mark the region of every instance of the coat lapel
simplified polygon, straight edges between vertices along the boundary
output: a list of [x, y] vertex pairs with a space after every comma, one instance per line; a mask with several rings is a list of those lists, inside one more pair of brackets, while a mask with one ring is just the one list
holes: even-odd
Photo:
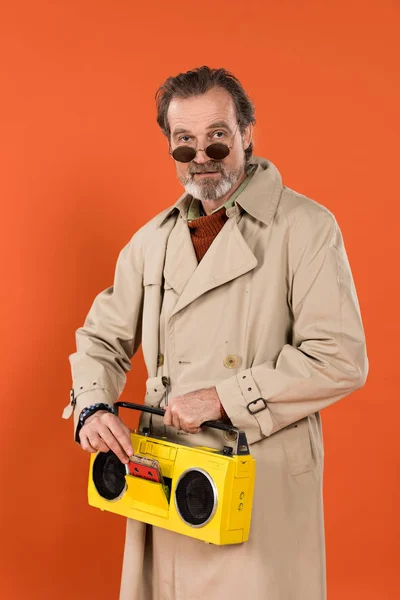
[[[176, 314], [203, 294], [248, 272], [256, 267], [257, 260], [241, 234], [234, 214], [232, 214], [209, 248], [202, 261], [198, 264], [186, 219], [188, 197], [184, 193], [171, 209], [165, 214], [160, 226], [169, 218], [172, 211], [178, 209], [181, 213], [171, 234], [168, 243], [164, 273], [166, 287], [172, 287], [177, 293], [179, 297], [171, 316]], [[256, 219], [267, 225], [271, 222], [276, 211], [282, 191], [282, 180], [276, 167], [269, 161], [255, 157], [250, 161], [259, 167], [248, 184], [237, 200], [237, 204]]]
[[195, 253], [189, 228], [185, 219], [179, 218], [169, 238], [167, 247], [164, 273], [165, 283], [165, 287], [172, 287], [180, 296], [199, 265]]
[[[216, 237], [202, 260], [192, 272], [188, 280], [189, 270], [186, 266], [183, 276], [175, 273], [174, 281], [183, 284], [187, 280], [175, 307], [171, 315], [173, 316], [205, 293], [242, 275], [255, 268], [258, 262], [256, 258], [248, 246], [240, 232], [235, 218], [230, 218]], [[189, 230], [186, 223], [184, 224], [191, 248], [190, 260], [184, 253], [186, 246], [181, 248], [176, 257], [177, 263], [172, 263], [177, 272], [187, 260], [193, 268], [193, 255], [197, 265], [197, 261], [194, 251]], [[177, 286], [175, 290], [179, 293]]]

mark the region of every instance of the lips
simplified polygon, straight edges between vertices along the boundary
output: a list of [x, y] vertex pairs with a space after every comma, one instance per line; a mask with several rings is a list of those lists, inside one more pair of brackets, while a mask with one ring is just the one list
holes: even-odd
[[215, 171], [213, 172], [196, 172], [192, 174], [194, 175], [213, 175], [221, 173], [219, 171]]

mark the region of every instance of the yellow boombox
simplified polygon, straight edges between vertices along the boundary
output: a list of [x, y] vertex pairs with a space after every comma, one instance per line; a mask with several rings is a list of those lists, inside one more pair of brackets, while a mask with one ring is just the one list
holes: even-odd
[[[126, 466], [112, 452], [91, 454], [88, 490], [89, 505], [207, 542], [219, 545], [240, 543], [247, 541], [249, 537], [255, 477], [255, 461], [250, 454], [245, 434], [236, 428], [217, 421], [208, 421], [202, 425], [236, 433], [236, 448], [225, 446], [221, 451], [206, 447], [192, 447], [170, 442], [165, 438], [151, 437], [149, 428], [144, 428], [141, 433], [130, 433], [134, 455]], [[165, 410], [118, 401], [114, 408], [118, 415], [118, 407], [131, 408], [162, 416]]]

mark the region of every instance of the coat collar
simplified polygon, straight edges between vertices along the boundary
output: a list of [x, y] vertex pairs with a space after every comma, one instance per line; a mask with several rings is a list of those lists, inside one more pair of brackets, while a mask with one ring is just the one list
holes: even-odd
[[258, 263], [257, 259], [247, 244], [238, 227], [236, 219], [230, 218], [213, 241], [202, 260], [198, 263], [195, 254], [189, 230], [183, 219], [179, 219], [172, 231], [168, 242], [164, 273], [166, 287], [172, 287], [177, 293], [179, 297], [170, 317], [172, 317], [205, 293], [243, 275], [256, 267]]
[[[171, 224], [173, 214], [180, 213], [180, 218], [173, 220], [173, 226], [167, 243], [164, 275], [166, 288], [171, 287], [175, 290], [179, 297], [171, 314], [171, 318], [205, 293], [243, 275], [257, 267], [258, 261], [242, 235], [238, 225], [238, 216], [243, 210], [266, 225], [270, 223], [276, 211], [282, 190], [282, 183], [279, 173], [273, 164], [262, 159], [253, 158], [252, 162], [257, 165], [257, 169], [248, 185], [239, 196], [235, 205], [227, 210], [228, 221], [213, 241], [210, 247], [198, 265], [187, 223], [187, 212], [191, 199], [190, 195], [184, 194], [175, 205], [163, 213], [159, 227], [163, 233]], [[151, 254], [153, 261], [155, 255]]]
[[[282, 180], [279, 172], [273, 163], [265, 159], [257, 157], [252, 157], [249, 163], [257, 165], [257, 169], [246, 188], [239, 196], [236, 202], [239, 207], [252, 216], [266, 225], [270, 223], [276, 211], [279, 201], [282, 189]], [[174, 213], [179, 212], [182, 218], [186, 221], [188, 209], [192, 198], [185, 192], [177, 201], [164, 215], [158, 226], [161, 227], [169, 218]], [[237, 212], [238, 208], [236, 206], [227, 210]]]

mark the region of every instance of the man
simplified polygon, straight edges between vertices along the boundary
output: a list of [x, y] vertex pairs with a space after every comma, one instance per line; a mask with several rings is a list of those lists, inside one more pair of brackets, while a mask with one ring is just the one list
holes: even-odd
[[173, 207], [169, 207], [139, 230], [122, 250], [117, 261], [114, 285], [97, 295], [83, 326], [77, 330], [77, 352], [70, 356], [73, 378], [72, 400], [64, 416], [74, 413], [77, 440], [86, 452], [113, 450], [125, 464], [132, 452], [128, 429], [111, 410], [123, 389], [131, 357], [141, 343], [148, 372], [145, 403], [166, 407], [162, 376], [169, 377], [169, 399], [165, 417], [153, 417], [153, 431], [184, 443], [220, 447], [226, 443], [227, 434], [200, 428], [205, 420], [224, 419], [245, 431], [257, 468], [250, 540], [244, 544], [216, 546], [128, 519], [120, 600], [155, 599], [176, 600], [238, 600], [250, 594], [256, 600], [323, 600], [325, 596], [325, 563], [322, 495], [323, 445], [319, 411], [364, 385], [368, 368], [364, 335], [356, 294], [339, 227], [329, 210], [284, 186], [278, 171], [270, 161], [252, 157], [254, 107], [236, 78], [226, 70], [203, 67], [168, 79], [157, 93], [158, 119], [185, 192]]

